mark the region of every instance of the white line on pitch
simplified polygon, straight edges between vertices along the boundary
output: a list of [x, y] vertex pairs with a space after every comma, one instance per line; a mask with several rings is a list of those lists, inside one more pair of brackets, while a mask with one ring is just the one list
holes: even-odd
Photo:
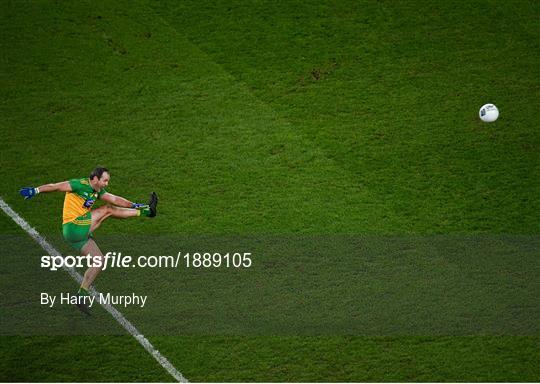
[[[149, 341], [137, 330], [137, 328], [130, 322], [115, 308], [109, 304], [100, 303], [104, 309], [112, 315], [114, 319], [120, 323], [145, 349], [165, 370], [179, 382], [189, 382]], [[50, 255], [60, 255], [60, 253], [42, 236], [20, 216], [0, 197], [0, 208], [20, 226], [24, 230]], [[82, 276], [73, 268], [69, 268], [64, 266], [64, 270], [76, 281], [80, 284], [82, 280]], [[91, 290], [95, 296], [100, 294], [94, 289]]]

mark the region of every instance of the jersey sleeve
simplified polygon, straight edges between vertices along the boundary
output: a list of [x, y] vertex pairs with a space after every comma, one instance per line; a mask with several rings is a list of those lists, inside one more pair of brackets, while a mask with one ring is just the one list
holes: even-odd
[[72, 190], [72, 192], [76, 192], [75, 193], [79, 192], [82, 186], [80, 179], [71, 179], [68, 181]]

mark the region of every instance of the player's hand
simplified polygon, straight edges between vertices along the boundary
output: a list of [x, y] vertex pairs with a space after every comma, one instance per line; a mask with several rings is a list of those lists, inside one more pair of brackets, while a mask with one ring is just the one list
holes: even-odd
[[25, 200], [29, 199], [33, 197], [37, 194], [39, 193], [38, 189], [33, 187], [24, 187], [19, 190], [19, 193], [23, 196]]
[[146, 204], [136, 203], [132, 203], [132, 207], [130, 208], [137, 209], [142, 209], [148, 207], [148, 205]]

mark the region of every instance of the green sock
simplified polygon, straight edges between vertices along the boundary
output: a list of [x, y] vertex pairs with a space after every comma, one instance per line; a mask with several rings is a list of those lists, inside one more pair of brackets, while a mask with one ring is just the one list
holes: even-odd
[[140, 216], [149, 216], [151, 212], [150, 208], [148, 207], [146, 208], [144, 208], [139, 211], [140, 212]]
[[87, 290], [82, 287], [80, 287], [78, 293], [79, 296], [88, 296], [89, 294], [88, 290]]

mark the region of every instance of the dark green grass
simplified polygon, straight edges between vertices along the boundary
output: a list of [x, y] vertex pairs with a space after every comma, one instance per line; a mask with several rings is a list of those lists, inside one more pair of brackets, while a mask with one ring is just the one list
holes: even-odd
[[74, 382], [78, 381], [93, 382], [112, 380], [131, 382], [169, 382], [171, 378], [163, 368], [130, 336], [100, 336], [87, 337], [79, 336], [35, 336], [31, 337], [3, 336], [1, 340], [0, 353], [2, 357], [0, 361], [0, 379], [4, 382]]
[[[538, 376], [538, 342], [537, 338], [479, 337], [454, 337], [444, 338], [411, 337], [393, 338], [337, 337], [286, 337], [228, 338], [217, 337], [165, 339], [158, 338], [164, 352], [175, 353], [179, 345], [187, 347], [182, 354], [187, 366], [199, 367], [191, 373], [188, 367], [185, 373], [195, 381], [226, 381], [232, 378], [241, 381], [402, 381], [474, 381], [479, 380], [496, 381], [505, 376], [511, 381], [521, 377], [524, 381], [533, 380]], [[202, 367], [205, 374], [199, 375]]]
[[[537, 2], [432, 2], [246, 3], [158, 3], [15, 1], [2, 4], [2, 136], [0, 196], [43, 234], [59, 235], [62, 195], [41, 196], [25, 203], [15, 193], [19, 187], [83, 176], [99, 163], [112, 169], [111, 192], [142, 202], [154, 188], [161, 195], [161, 215], [154, 221], [107, 222], [98, 234], [254, 233], [451, 234], [539, 234], [539, 133], [535, 114], [539, 109], [539, 7]], [[406, 337], [384, 338], [348, 337], [159, 337], [151, 340], [191, 380], [392, 381], [539, 381], [538, 337]], [[167, 380], [161, 369], [130, 337], [2, 337], [0, 378], [4, 380], [88, 381]], [[37, 292], [23, 277], [39, 280], [41, 275], [25, 274], [24, 264], [3, 265], [3, 284], [19, 282]], [[501, 109], [500, 120], [486, 126], [476, 118], [479, 106], [492, 101]], [[40, 282], [43, 287], [70, 286], [70, 281], [59, 274]], [[9, 220], [0, 220], [0, 234], [20, 233]], [[133, 289], [152, 283], [159, 292], [159, 283], [134, 279], [145, 275], [131, 274]], [[115, 275], [104, 275], [100, 283], [106, 288]], [[36, 316], [32, 309], [21, 309], [18, 316]]]
[[[417, 337], [387, 338], [343, 337], [245, 337], [209, 337], [158, 337], [154, 340], [165, 355], [174, 356], [182, 371], [191, 381], [261, 381], [265, 382], [306, 381], [354, 382], [365, 381], [499, 381], [503, 379], [510, 381], [538, 381], [539, 346], [537, 338], [515, 337], [445, 337], [439, 338]], [[118, 381], [171, 381], [129, 336], [88, 337], [42, 336], [33, 338], [3, 337], [0, 349], [2, 354], [0, 378], [5, 381], [73, 381], [82, 378], [86, 381], [103, 381], [113, 378]]]
[[[158, 10], [166, 21], [250, 90], [254, 95], [277, 111], [309, 142], [315, 143], [332, 163], [349, 174], [349, 179], [360, 191], [370, 191], [368, 206], [363, 193], [356, 193], [345, 222], [350, 222], [340, 231], [354, 231], [468, 232], [472, 231], [538, 233], [539, 223], [534, 212], [538, 210], [538, 155], [539, 135], [532, 117], [539, 108], [538, 24], [532, 16], [540, 13], [536, 2], [436, 2], [424, 1], [408, 3], [341, 1], [337, 3], [306, 2], [232, 5], [225, 2], [205, 6], [183, 3]], [[501, 108], [501, 118], [495, 125], [485, 125], [477, 117], [478, 107], [489, 100]]]

